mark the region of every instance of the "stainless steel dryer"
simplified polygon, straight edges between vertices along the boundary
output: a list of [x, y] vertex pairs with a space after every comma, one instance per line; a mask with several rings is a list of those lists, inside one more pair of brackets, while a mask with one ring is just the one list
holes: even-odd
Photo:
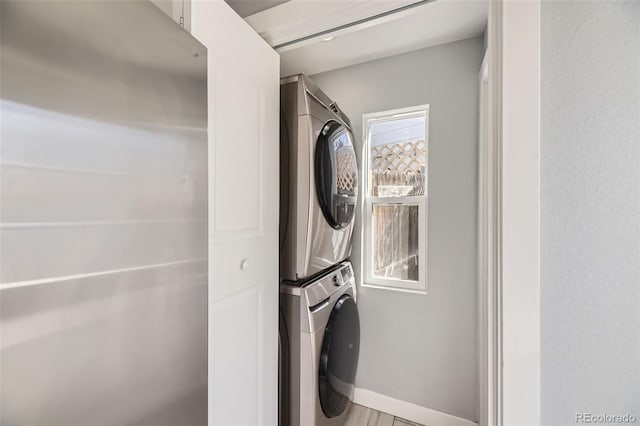
[[332, 100], [325, 94], [305, 75], [301, 74], [281, 79], [281, 190], [280, 223], [280, 274], [282, 279], [296, 281], [310, 277], [346, 259], [350, 254], [357, 193], [358, 175], [350, 121]]
[[282, 348], [283, 353], [281, 371], [287, 373], [281, 376], [281, 411], [280, 416], [281, 426], [343, 426], [353, 393], [359, 353], [360, 326], [356, 303], [355, 281], [351, 264], [345, 261], [329, 272], [301, 286], [296, 284], [281, 284], [280, 293]]

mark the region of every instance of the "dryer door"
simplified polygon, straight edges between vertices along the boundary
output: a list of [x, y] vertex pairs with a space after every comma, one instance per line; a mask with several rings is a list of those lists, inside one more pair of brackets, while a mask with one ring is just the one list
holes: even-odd
[[359, 319], [356, 305], [354, 299], [348, 295], [343, 295], [335, 305], [328, 321], [322, 345], [319, 374], [319, 394], [321, 406], [326, 417], [334, 417], [340, 415], [347, 407], [353, 392], [359, 353], [360, 331]]
[[328, 121], [323, 127], [317, 140], [315, 155], [315, 169], [316, 191], [323, 214], [328, 223], [335, 229], [340, 229], [350, 224], [354, 216], [357, 196], [358, 175], [356, 159], [351, 132], [342, 124], [336, 121]]

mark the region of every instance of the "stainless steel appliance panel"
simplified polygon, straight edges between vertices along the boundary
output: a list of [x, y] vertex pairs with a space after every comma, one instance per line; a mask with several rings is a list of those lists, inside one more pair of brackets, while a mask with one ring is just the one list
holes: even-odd
[[207, 147], [206, 48], [148, 1], [1, 1], [0, 6], [0, 248], [0, 425], [204, 425], [207, 420]]
[[[280, 285], [280, 302], [282, 331], [287, 333], [288, 348], [286, 365], [282, 367], [287, 373], [281, 380], [281, 408], [285, 414], [283, 426], [338, 426], [344, 424], [353, 391], [359, 351], [359, 321], [356, 310], [346, 323], [335, 322], [334, 314], [341, 300], [349, 297], [354, 303], [356, 299], [355, 281], [352, 268], [349, 262], [344, 262], [335, 269], [301, 286], [297, 283], [285, 282]], [[332, 398], [339, 394], [340, 400], [335, 412], [331, 412], [323, 403], [321, 395], [327, 393], [322, 384], [328, 381], [333, 385]], [[331, 346], [335, 346], [337, 353], [325, 353], [325, 342], [327, 331], [334, 325], [338, 325], [337, 338]], [[324, 371], [332, 374], [322, 375], [324, 366]]]
[[[281, 80], [281, 183], [280, 226], [280, 279], [294, 281], [307, 279], [343, 261], [350, 255], [354, 222], [357, 187], [357, 167], [350, 125], [346, 117], [328, 97], [305, 75], [296, 75]], [[319, 145], [333, 146], [336, 151], [327, 153], [332, 157], [327, 163], [327, 186], [324, 191], [318, 192], [320, 180], [319, 153], [323, 151]], [[336, 144], [342, 139], [348, 143], [344, 146]], [[332, 133], [338, 136], [332, 138]]]

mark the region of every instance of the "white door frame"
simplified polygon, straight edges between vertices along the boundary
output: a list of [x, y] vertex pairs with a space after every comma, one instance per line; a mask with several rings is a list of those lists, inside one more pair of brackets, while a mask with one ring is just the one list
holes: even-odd
[[489, 57], [492, 51], [487, 48], [480, 68], [479, 77], [478, 174], [478, 249], [477, 284], [478, 382], [478, 426], [487, 426], [496, 424], [498, 395], [497, 370], [497, 314], [495, 302], [497, 285], [496, 277], [497, 265], [497, 255], [495, 234], [497, 229], [496, 210], [496, 177], [494, 156], [495, 150], [495, 138], [489, 138], [490, 125], [489, 120]]
[[[488, 194], [495, 193], [495, 199], [489, 196], [486, 202], [489, 209], [480, 215], [481, 232], [486, 232], [485, 251], [479, 253], [487, 268], [479, 268], [478, 278], [488, 277], [486, 289], [487, 302], [486, 327], [480, 334], [480, 349], [486, 348], [487, 359], [480, 358], [480, 386], [487, 385], [480, 392], [480, 425], [541, 425], [540, 401], [540, 195], [540, 0], [495, 0], [490, 2], [488, 26], [488, 150], [487, 161], [480, 163], [481, 178], [487, 183]], [[488, 225], [494, 220], [496, 225], [494, 230]], [[489, 378], [482, 382], [483, 373]]]

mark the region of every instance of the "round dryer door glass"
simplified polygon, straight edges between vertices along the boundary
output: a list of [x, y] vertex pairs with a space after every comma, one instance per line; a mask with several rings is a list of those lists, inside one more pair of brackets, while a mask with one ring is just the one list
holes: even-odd
[[325, 331], [320, 359], [319, 380], [319, 394], [322, 409], [325, 415], [330, 418], [340, 415], [347, 407], [353, 392], [359, 353], [360, 329], [357, 309], [354, 299], [350, 296], [346, 295], [341, 297], [334, 307]]
[[330, 121], [324, 125], [317, 142], [315, 156], [315, 167], [316, 189], [320, 205], [325, 218], [332, 227], [339, 229], [351, 223], [354, 215], [357, 196], [357, 163], [351, 133], [345, 126], [335, 121]]

